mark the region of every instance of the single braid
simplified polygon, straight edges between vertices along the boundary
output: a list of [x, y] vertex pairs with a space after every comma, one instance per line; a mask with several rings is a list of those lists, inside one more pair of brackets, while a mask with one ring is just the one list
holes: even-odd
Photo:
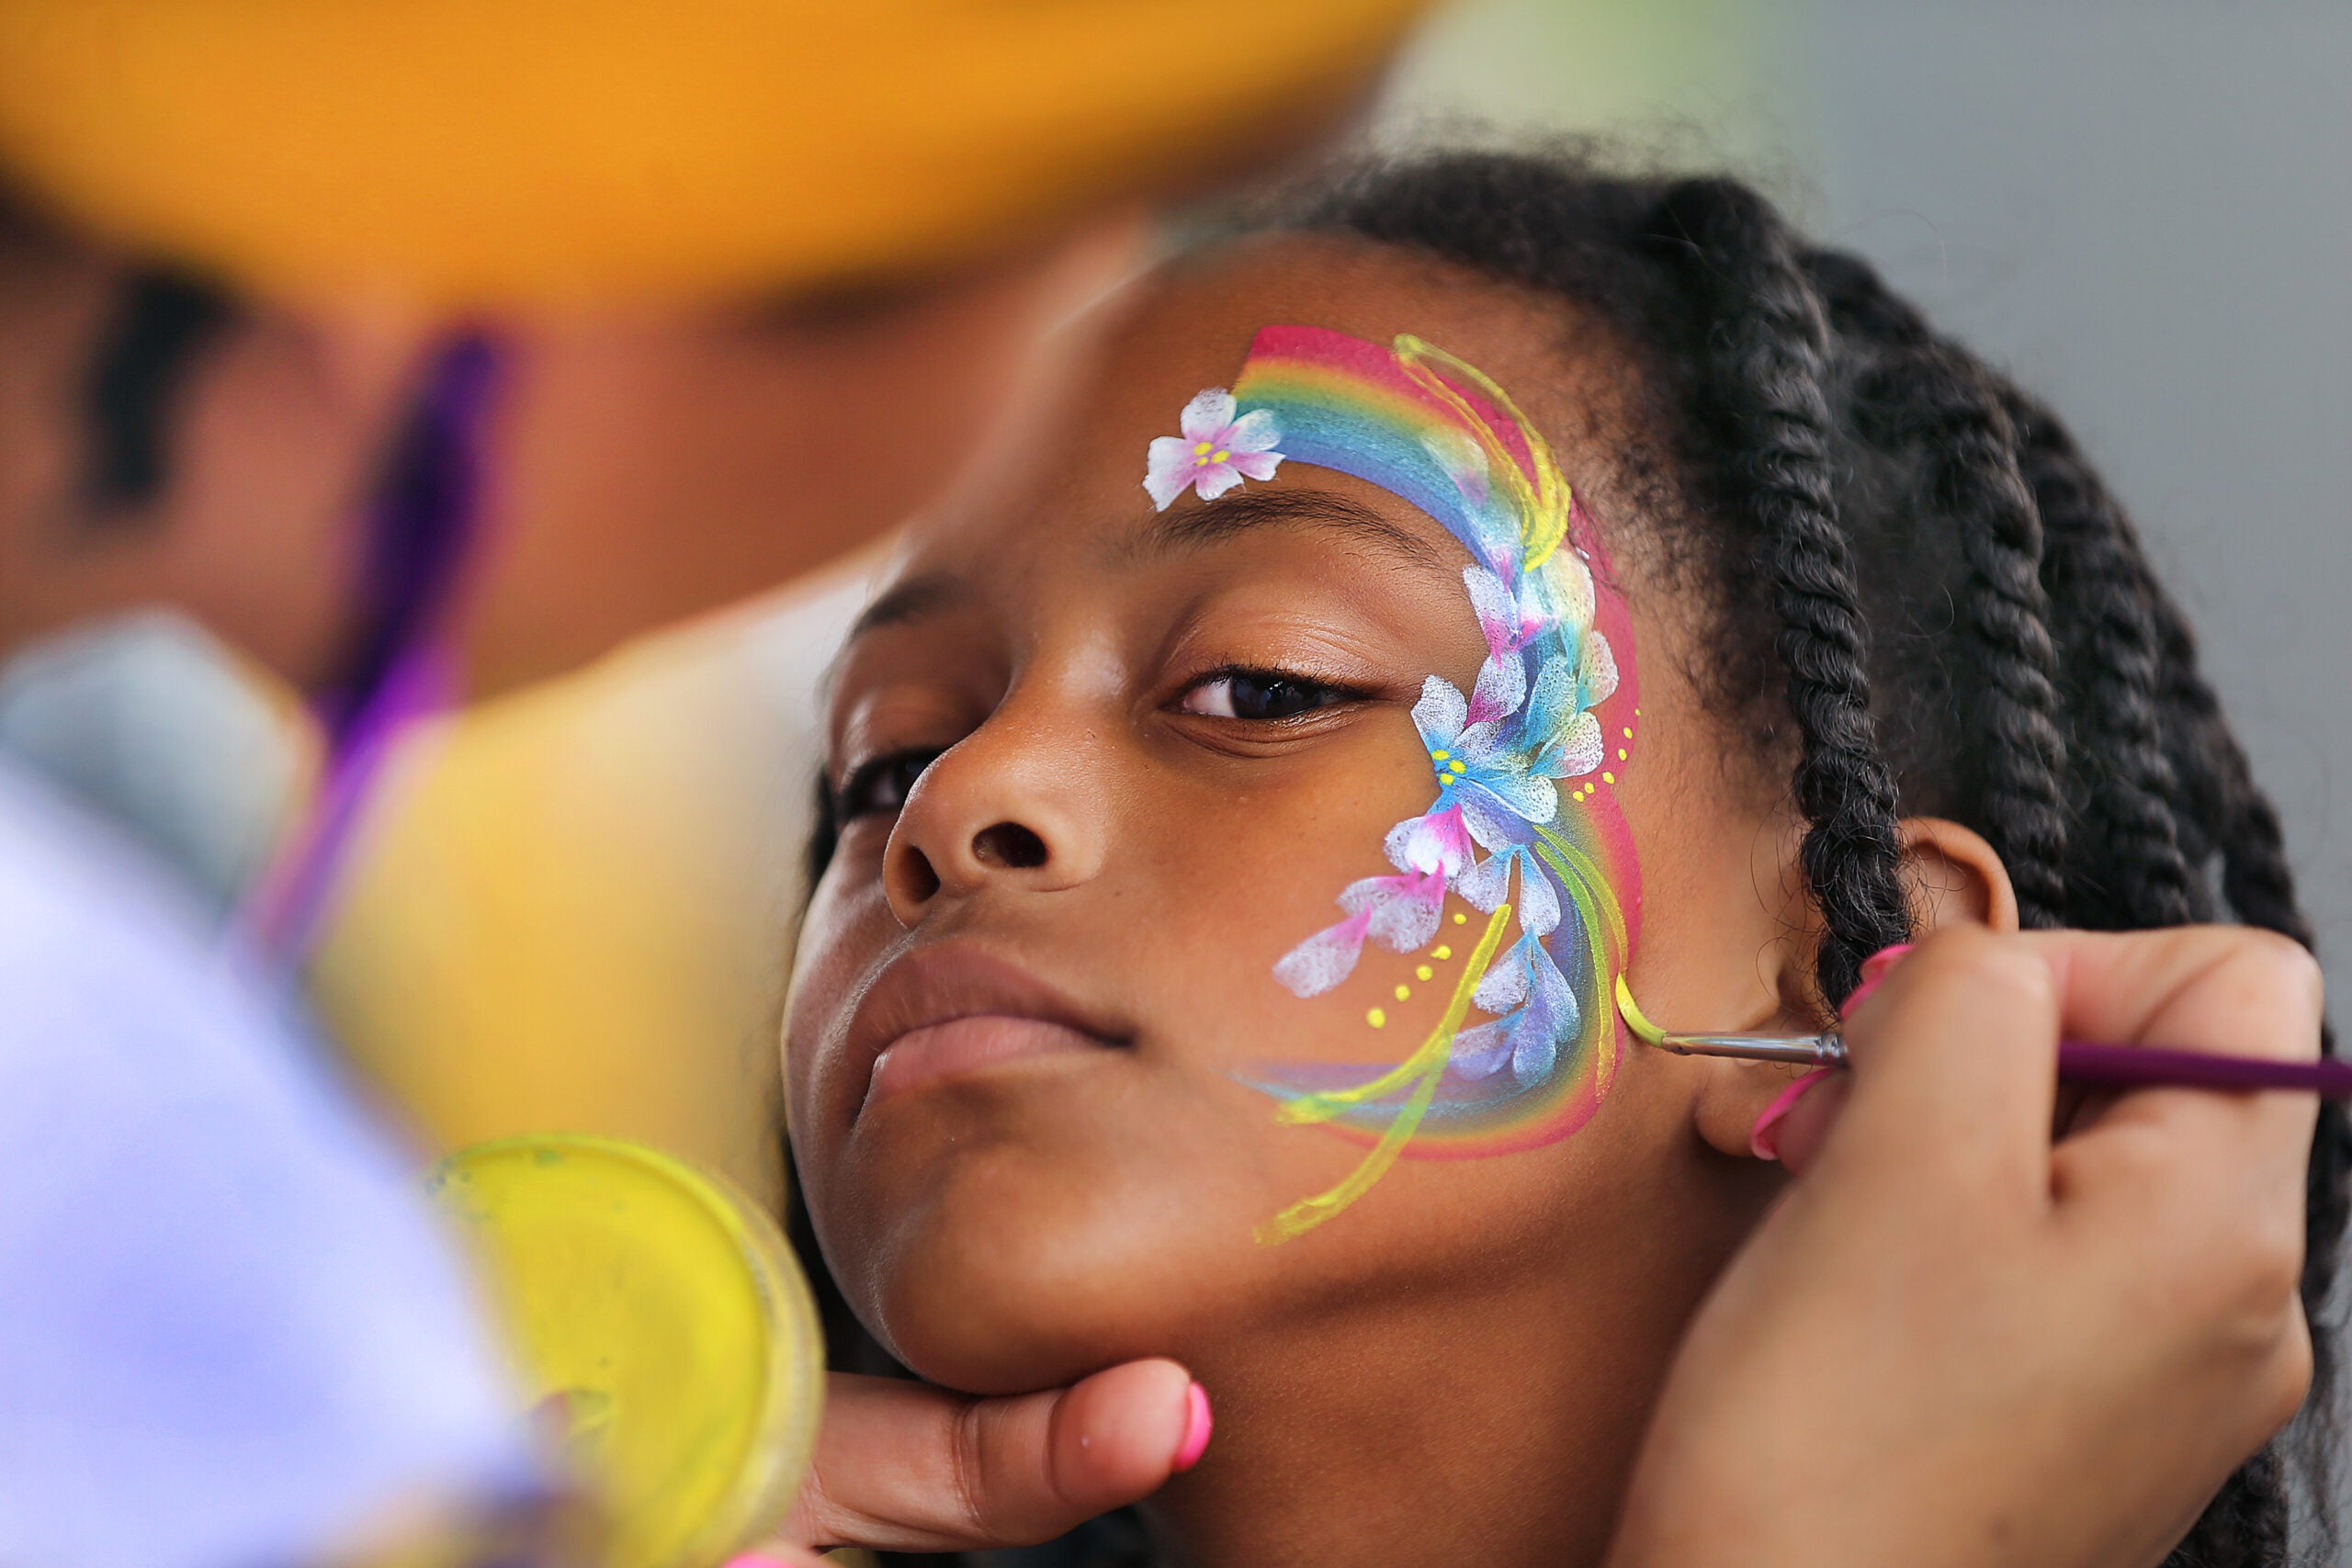
[[2021, 436], [1996, 378], [1963, 349], [1934, 334], [1920, 312], [1889, 290], [1868, 264], [1844, 252], [1811, 251], [1804, 263], [1828, 305], [1832, 324], [1868, 361], [1852, 397], [1859, 434], [1883, 448], [1923, 453], [1935, 513], [1952, 522], [1971, 572], [1962, 613], [1979, 650], [1973, 703], [1988, 733], [1974, 814], [2010, 874], [2023, 926], [2041, 929], [2067, 923], [2067, 746], [2062, 729], [2050, 601], [2043, 585], [2046, 539], [2039, 499], [2025, 479]]
[[2211, 903], [2192, 878], [2179, 828], [2185, 801], [2159, 723], [2159, 639], [2149, 573], [2130, 522], [2090, 468], [2064, 427], [2049, 410], [2012, 389], [2007, 401], [2024, 445], [2025, 465], [2047, 530], [2047, 577], [2060, 617], [2059, 637], [2080, 698], [2071, 705], [2094, 798], [2086, 818], [2102, 841], [2070, 859], [2070, 915], [2074, 923], [2106, 930], [2179, 925], [2211, 916]]
[[1962, 351], [1933, 339], [1888, 357], [1863, 375], [1855, 396], [1863, 436], [1891, 447], [1910, 445], [1923, 453], [1936, 511], [1953, 525], [1970, 570], [1960, 608], [1983, 677], [1971, 703], [1986, 732], [1977, 814], [2010, 874], [2023, 926], [2048, 929], [2065, 923], [2066, 803], [2063, 785], [2067, 750], [2057, 723], [2056, 657], [2042, 581], [2043, 531], [2036, 502], [2019, 469], [2017, 434], [1987, 374]]
[[1802, 743], [1792, 788], [1807, 827], [1799, 857], [1826, 928], [1815, 971], [1821, 996], [1833, 1006], [1854, 988], [1864, 958], [1911, 935], [1910, 909], [1903, 889], [1897, 781], [1877, 748], [1871, 712], [1865, 636], [1849, 543], [1838, 517], [1835, 476], [1828, 458], [1830, 415], [1825, 387], [1827, 345], [1823, 304], [1797, 264], [1787, 232], [1761, 198], [1730, 180], [1691, 180], [1668, 187], [1647, 227], [1664, 253], [1677, 261], [1711, 321], [1702, 395], [1728, 427], [1733, 486], [1743, 494], [1757, 571], [1781, 625], [1776, 642]]

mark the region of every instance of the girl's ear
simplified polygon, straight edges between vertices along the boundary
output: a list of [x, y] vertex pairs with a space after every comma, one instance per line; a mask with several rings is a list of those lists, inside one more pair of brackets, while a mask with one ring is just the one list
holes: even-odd
[[[1981, 835], [1948, 818], [1919, 817], [1900, 822], [1915, 926], [1921, 936], [1947, 925], [1973, 922], [2005, 933], [2019, 929], [2014, 886], [1997, 853]], [[1695, 1128], [1705, 1142], [1722, 1154], [1763, 1158], [1753, 1142], [1757, 1121], [1801, 1075], [1794, 1067], [1712, 1058], [1698, 1064], [1703, 1078], [1692, 1105]], [[1774, 1013], [1725, 1026], [1741, 1032], [1806, 1032], [1819, 1026], [1808, 956], [1820, 935], [1817, 911], [1803, 903], [1786, 912], [1792, 917], [1785, 939], [1771, 945], [1766, 965], [1775, 1001], [1753, 1010]]]
[[2005, 934], [2018, 931], [2018, 911], [2013, 886], [2000, 857], [1982, 836], [1951, 819], [1917, 816], [1900, 821], [1915, 923], [1922, 935], [1947, 925], [1973, 922]]

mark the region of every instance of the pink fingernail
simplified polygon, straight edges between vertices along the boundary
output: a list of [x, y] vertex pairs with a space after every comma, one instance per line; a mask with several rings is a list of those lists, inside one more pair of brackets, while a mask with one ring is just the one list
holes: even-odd
[[1209, 1443], [1214, 1425], [1212, 1411], [1204, 1388], [1196, 1381], [1190, 1383], [1187, 1395], [1187, 1418], [1183, 1437], [1172, 1462], [1172, 1471], [1180, 1472], [1192, 1469], [1199, 1461]]
[[1759, 1160], [1778, 1161], [1777, 1128], [1804, 1094], [1833, 1070], [1826, 1067], [1814, 1070], [1791, 1083], [1760, 1113], [1751, 1130], [1751, 1154]]
[[1891, 945], [1872, 954], [1860, 964], [1860, 982], [1839, 1008], [1840, 1018], [1849, 1016], [1883, 981], [1900, 961], [1914, 949], [1915, 943], [1905, 942]]
[[741, 1554], [726, 1562], [725, 1568], [794, 1568], [792, 1564], [781, 1559], [756, 1551], [752, 1551]]

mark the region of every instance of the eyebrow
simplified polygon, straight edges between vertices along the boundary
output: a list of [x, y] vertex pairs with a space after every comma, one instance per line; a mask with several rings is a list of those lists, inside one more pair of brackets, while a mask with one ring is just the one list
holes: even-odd
[[1332, 492], [1308, 488], [1227, 494], [1208, 504], [1156, 518], [1121, 547], [1133, 559], [1208, 546], [1264, 527], [1333, 530], [1419, 569], [1451, 572], [1450, 557], [1431, 544], [1359, 502]]
[[971, 586], [964, 580], [944, 572], [922, 574], [901, 582], [869, 604], [855, 619], [843, 640], [846, 645], [874, 630], [926, 617], [969, 598]]

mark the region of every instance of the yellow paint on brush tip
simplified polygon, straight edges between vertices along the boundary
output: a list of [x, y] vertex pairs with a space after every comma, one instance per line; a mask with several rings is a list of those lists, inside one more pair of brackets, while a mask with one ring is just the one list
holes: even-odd
[[1649, 1021], [1634, 1001], [1623, 976], [1620, 974], [1615, 982], [1615, 998], [1619, 1012], [1634, 1035], [1645, 1043], [1655, 1045], [1659, 1044], [1665, 1038], [1664, 1031]]

